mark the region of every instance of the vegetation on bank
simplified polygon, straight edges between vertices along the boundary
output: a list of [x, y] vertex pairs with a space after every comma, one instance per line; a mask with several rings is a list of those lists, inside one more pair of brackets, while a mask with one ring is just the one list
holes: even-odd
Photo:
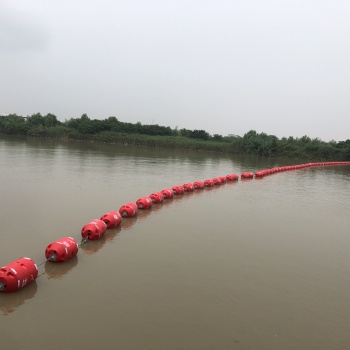
[[173, 129], [164, 126], [122, 122], [112, 116], [103, 120], [91, 119], [85, 114], [78, 118], [72, 118], [61, 123], [54, 114], [49, 114], [42, 116], [39, 112], [28, 117], [24, 117], [14, 114], [0, 116], [0, 133], [6, 134], [79, 140], [85, 140], [112, 143], [125, 143], [155, 147], [176, 148], [209, 151], [266, 156], [274, 156], [296, 158], [326, 160], [350, 160], [350, 139], [338, 142], [334, 141], [324, 142], [318, 138], [314, 139], [304, 136], [300, 138], [288, 137], [279, 139], [275, 136], [257, 132], [253, 130], [248, 131], [243, 137], [235, 135], [231, 136], [224, 136], [217, 134], [211, 135], [203, 130]]

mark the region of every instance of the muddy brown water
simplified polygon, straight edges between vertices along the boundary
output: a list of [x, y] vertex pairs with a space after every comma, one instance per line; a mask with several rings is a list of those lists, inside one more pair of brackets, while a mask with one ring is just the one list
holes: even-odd
[[[17, 293], [0, 294], [0, 349], [135, 349], [156, 350], [171, 349], [310, 350], [350, 349], [350, 167], [311, 168], [275, 174], [260, 180], [246, 180], [188, 193], [143, 211], [135, 218], [123, 220], [121, 227], [109, 230], [102, 239], [83, 245], [75, 258], [64, 264], [43, 263], [39, 268], [39, 278]], [[0, 266], [24, 256], [30, 257], [38, 263], [45, 261], [45, 247], [53, 241], [67, 235], [81, 241], [80, 229], [88, 222], [128, 202], [168, 187], [228, 174], [296, 163], [290, 160], [244, 157], [91, 143], [17, 139], [0, 136], [0, 143]]]

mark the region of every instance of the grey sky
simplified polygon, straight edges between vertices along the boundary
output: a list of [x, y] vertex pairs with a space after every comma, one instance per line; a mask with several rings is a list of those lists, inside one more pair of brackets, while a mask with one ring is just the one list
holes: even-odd
[[85, 112], [92, 118], [103, 119], [112, 115], [124, 121], [191, 129], [204, 129], [210, 133], [242, 135], [252, 129], [281, 137], [286, 136], [320, 138], [325, 141], [350, 139], [350, 2], [333, 0], [280, 0], [276, 1], [224, 0], [59, 0], [0, 0], [0, 113], [14, 113], [26, 115], [38, 112], [42, 114], [53, 113], [61, 120], [80, 117]]

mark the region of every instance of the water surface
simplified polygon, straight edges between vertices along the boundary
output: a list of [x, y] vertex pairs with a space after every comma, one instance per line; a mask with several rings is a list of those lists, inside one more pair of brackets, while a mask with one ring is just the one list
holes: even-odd
[[62, 237], [71, 236], [81, 242], [80, 230], [88, 222], [126, 203], [165, 188], [223, 175], [294, 163], [290, 160], [243, 157], [103, 144], [6, 138], [2, 136], [0, 140], [0, 191], [1, 197], [0, 232], [0, 266], [26, 255], [41, 264], [37, 281], [18, 292], [10, 294], [0, 294], [0, 331], [1, 347], [8, 349], [97, 349], [251, 349], [317, 349], [350, 349], [350, 256], [350, 167], [329, 167], [311, 168], [276, 174], [260, 180], [241, 181], [185, 194], [141, 212], [137, 218], [123, 220], [121, 227], [109, 230], [102, 239], [82, 246], [77, 257], [64, 264], [44, 263], [46, 245]]

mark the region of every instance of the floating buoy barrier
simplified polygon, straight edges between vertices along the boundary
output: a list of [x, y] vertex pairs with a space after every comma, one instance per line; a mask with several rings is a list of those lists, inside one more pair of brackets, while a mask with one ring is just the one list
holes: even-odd
[[271, 168], [258, 171], [254, 174], [256, 178], [260, 178], [280, 172], [295, 170], [297, 170], [312, 167], [327, 166], [346, 165], [350, 165], [350, 162], [346, 161], [342, 161], [338, 162], [317, 162], [301, 164], [285, 166]]
[[151, 207], [153, 204], [153, 202], [151, 198], [147, 196], [141, 198], [136, 201], [136, 204], [139, 209], [146, 209], [151, 208]]
[[161, 191], [162, 195], [163, 193], [164, 199], [169, 199], [173, 197], [174, 193], [174, 191], [170, 188], [168, 188]]
[[164, 198], [164, 194], [161, 192], [157, 192], [153, 193], [149, 196], [151, 199], [153, 203], [159, 203], [163, 202]]
[[254, 177], [254, 176], [253, 172], [243, 172], [241, 175], [241, 179], [253, 179]]
[[132, 217], [136, 215], [138, 211], [138, 207], [135, 203], [131, 202], [130, 202], [120, 207], [119, 212], [120, 213], [122, 217]]
[[117, 211], [113, 211], [104, 215], [99, 219], [103, 221], [104, 221], [108, 229], [109, 228], [114, 228], [121, 224], [122, 218], [121, 214]]
[[0, 291], [5, 293], [18, 291], [35, 280], [38, 275], [38, 270], [37, 266], [33, 260], [27, 257], [23, 257], [4, 266], [0, 270]]
[[[137, 219], [136, 215], [139, 209], [150, 209], [154, 203], [161, 203], [165, 199], [171, 199], [174, 195], [178, 195], [216, 185], [224, 184], [228, 181], [239, 181], [239, 175], [235, 174], [229, 174], [225, 176], [221, 176], [192, 183], [186, 183], [182, 186], [174, 186], [141, 198], [135, 202], [130, 202], [120, 207], [119, 211], [112, 211], [104, 215], [99, 219], [95, 219], [84, 226], [81, 231], [82, 241], [79, 246], [73, 237], [65, 237], [51, 243], [46, 247], [45, 256], [47, 260], [37, 265], [32, 259], [24, 257], [17, 260], [5, 266], [0, 269], [0, 292], [6, 293], [15, 292], [34, 281], [38, 275], [38, 266], [46, 262], [45, 269], [49, 276], [60, 276], [62, 271], [53, 271], [58, 268], [58, 264], [50, 264], [54, 262], [66, 263], [67, 271], [77, 264], [77, 260], [76, 255], [81, 244], [92, 245], [86, 250], [93, 252], [102, 247], [106, 238], [104, 235], [107, 229], [119, 228], [128, 229]], [[281, 172], [296, 170], [312, 167], [323, 166], [350, 165], [350, 161], [344, 161], [340, 162], [318, 162], [276, 167], [260, 170], [256, 172], [245, 172], [241, 173], [241, 179], [262, 178], [269, 175]], [[122, 218], [132, 218], [127, 220], [121, 226]], [[142, 211], [141, 215], [148, 215], [149, 211]], [[72, 265], [69, 265], [68, 260], [71, 260]]]
[[51, 243], [46, 247], [45, 254], [47, 260], [53, 262], [64, 262], [70, 259], [75, 256], [78, 252], [78, 245], [76, 241], [76, 240], [71, 237], [65, 237]]
[[172, 189], [174, 193], [174, 195], [178, 195], [183, 194], [185, 190], [184, 187], [185, 186], [173, 186]]
[[194, 185], [191, 183], [187, 183], [183, 185], [184, 189], [184, 191], [188, 192], [192, 192], [194, 189]]
[[83, 239], [94, 240], [96, 240], [100, 238], [106, 232], [107, 226], [105, 222], [99, 219], [95, 219], [84, 226], [81, 231], [81, 236], [82, 234]]

